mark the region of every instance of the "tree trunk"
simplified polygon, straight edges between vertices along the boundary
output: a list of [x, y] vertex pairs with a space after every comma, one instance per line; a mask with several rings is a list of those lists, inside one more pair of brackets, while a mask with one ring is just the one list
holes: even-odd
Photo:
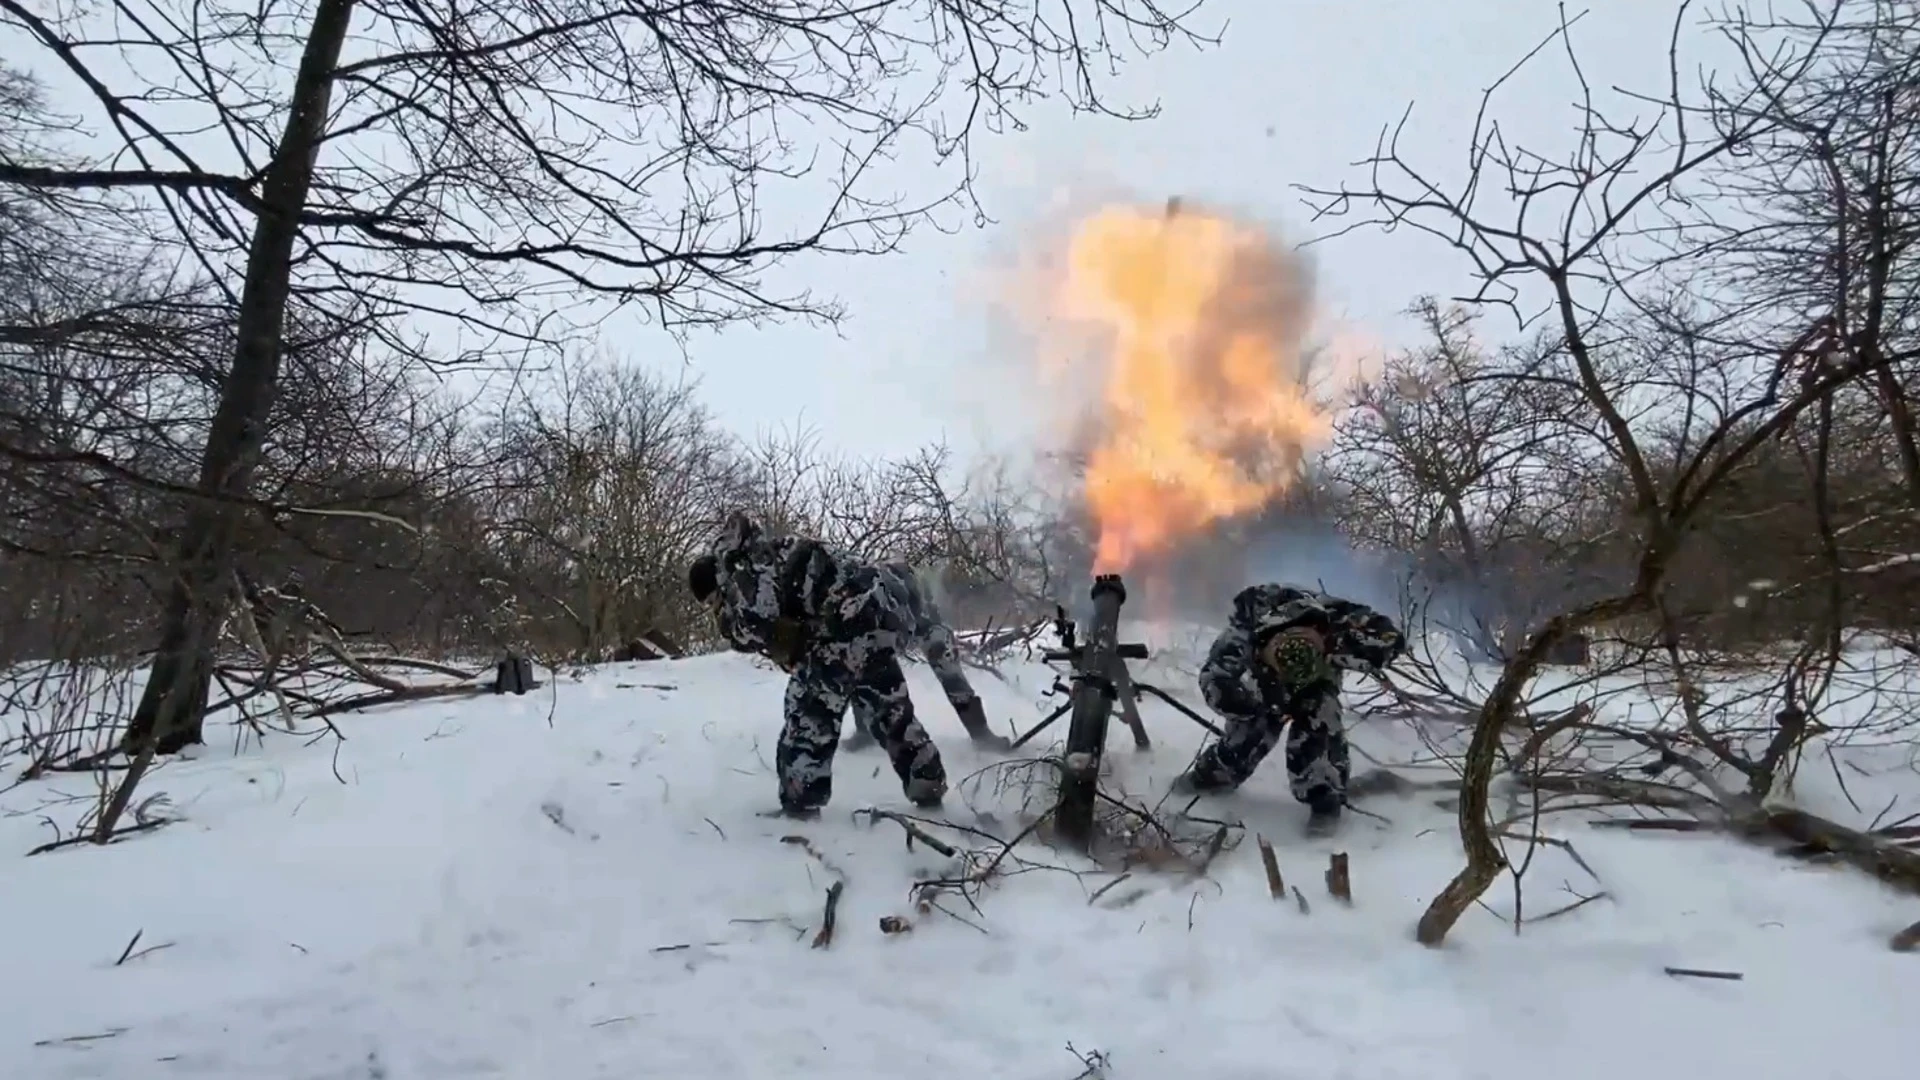
[[[201, 725], [209, 695], [213, 668], [211, 647], [195, 649], [190, 642], [192, 611], [180, 611], [177, 606], [187, 601], [191, 594], [177, 583], [169, 592], [162, 634], [142, 697], [123, 739], [122, 750], [135, 755], [144, 739], [157, 734], [154, 753], [169, 754], [203, 741]], [[177, 687], [178, 693], [169, 702], [168, 691]]]
[[1492, 835], [1488, 819], [1490, 787], [1498, 761], [1501, 736], [1516, 715], [1521, 690], [1558, 642], [1598, 621], [1630, 613], [1643, 605], [1647, 585], [1644, 577], [1633, 594], [1601, 601], [1550, 619], [1505, 666], [1478, 717], [1463, 763], [1457, 821], [1467, 864], [1430, 903], [1416, 926], [1416, 940], [1425, 946], [1438, 947], [1469, 906], [1490, 887], [1506, 867], [1506, 861]]
[[227, 605], [237, 537], [263, 444], [267, 419], [276, 394], [290, 286], [292, 256], [326, 125], [334, 74], [357, 0], [320, 0], [294, 83], [283, 137], [263, 178], [235, 329], [235, 351], [209, 431], [197, 489], [206, 496], [190, 505], [176, 554], [175, 571], [164, 606], [161, 639], [141, 701], [122, 741], [123, 750], [136, 754], [150, 737], [156, 752], [169, 753], [200, 741], [218, 631]]
[[1890, 366], [1882, 366], [1877, 374], [1878, 392], [1893, 432], [1910, 505], [1920, 509], [1920, 439], [1916, 438], [1914, 417], [1898, 375]]

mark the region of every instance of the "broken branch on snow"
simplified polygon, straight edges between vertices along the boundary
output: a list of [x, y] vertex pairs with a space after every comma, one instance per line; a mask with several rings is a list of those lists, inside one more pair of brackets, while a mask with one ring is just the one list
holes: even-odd
[[1257, 836], [1256, 840], [1261, 856], [1271, 897], [1276, 900], [1283, 899], [1286, 895], [1286, 889], [1277, 860], [1277, 855], [1271, 843], [1263, 836]]
[[1744, 973], [1702, 969], [1695, 969], [1667, 966], [1663, 970], [1666, 975], [1677, 977], [1687, 977], [1728, 981], [1740, 981], [1744, 979]]
[[824, 949], [832, 943], [837, 920], [837, 908], [845, 888], [844, 879], [832, 883], [827, 891], [821, 927], [812, 942], [811, 948]]

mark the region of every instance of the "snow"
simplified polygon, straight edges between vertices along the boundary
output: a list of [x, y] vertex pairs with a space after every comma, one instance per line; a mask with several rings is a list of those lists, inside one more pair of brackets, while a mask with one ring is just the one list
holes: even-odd
[[[1090, 905], [1109, 873], [1032, 872], [1000, 881], [964, 921], [912, 908], [908, 888], [947, 863], [886, 822], [853, 821], [853, 809], [908, 807], [877, 751], [840, 755], [833, 806], [820, 822], [768, 820], [782, 675], [733, 655], [565, 672], [529, 695], [418, 703], [341, 717], [345, 743], [269, 737], [264, 746], [210, 746], [155, 773], [145, 791], [168, 793], [182, 822], [111, 846], [16, 857], [74, 818], [93, 781], [73, 774], [0, 794], [0, 940], [10, 971], [0, 985], [0, 1048], [8, 1078], [741, 1078], [991, 1077], [1072, 1080], [1098, 1050], [1109, 1078], [1692, 1078], [1765, 1076], [1878, 1080], [1910, 1075], [1920, 960], [1884, 944], [1920, 907], [1848, 869], [1819, 868], [1711, 835], [1636, 834], [1549, 821], [1598, 874], [1610, 897], [1513, 932], [1511, 879], [1502, 879], [1439, 951], [1413, 944], [1411, 924], [1461, 860], [1452, 817], [1424, 796], [1373, 801], [1333, 840], [1305, 841], [1277, 759], [1241, 793], [1201, 804], [1274, 841], [1282, 871], [1312, 907], [1272, 901], [1252, 838], [1217, 859], [1207, 881], [1143, 870]], [[1117, 731], [1109, 756], [1119, 788], [1151, 796], [1185, 765], [1204, 733], [1150, 698], [1141, 707], [1158, 747], [1142, 755]], [[1525, 912], [1541, 915], [1596, 887], [1562, 849], [1540, 847], [1526, 878]], [[1049, 708], [1045, 667], [1012, 665], [1007, 683], [976, 677], [992, 716], [1030, 725]], [[956, 777], [984, 767], [923, 667], [911, 688]], [[1848, 751], [1878, 797], [1919, 794], [1905, 750]], [[788, 836], [802, 833], [847, 879], [834, 942], [814, 950], [829, 873]], [[1389, 762], [1420, 750], [1404, 731], [1359, 720], [1357, 745]], [[1320, 880], [1330, 850], [1351, 852], [1354, 907], [1336, 904]], [[1668, 977], [1663, 966], [1742, 971], [1742, 982]], [[1191, 680], [1164, 668], [1136, 673], [1193, 701]], [[879, 918], [907, 917], [911, 932], [885, 935]]]

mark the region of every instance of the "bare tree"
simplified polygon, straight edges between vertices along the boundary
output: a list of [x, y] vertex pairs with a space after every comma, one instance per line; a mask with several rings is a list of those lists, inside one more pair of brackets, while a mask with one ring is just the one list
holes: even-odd
[[744, 462], [733, 441], [695, 399], [695, 383], [671, 381], [610, 361], [562, 364], [551, 383], [519, 387], [512, 407], [488, 438], [503, 441], [507, 478], [488, 514], [500, 547], [514, 551], [514, 582], [538, 608], [527, 615], [550, 611], [573, 630], [565, 652], [587, 659], [604, 659], [619, 647], [650, 632], [666, 631], [685, 641], [692, 637], [697, 615], [684, 587], [684, 571], [730, 508], [742, 500], [747, 489]]
[[[1629, 569], [1605, 595], [1567, 607], [1541, 623], [1504, 666], [1479, 714], [1465, 758], [1459, 822], [1468, 864], [1428, 908], [1417, 929], [1420, 941], [1435, 946], [1508, 864], [1488, 823], [1488, 789], [1521, 693], [1557, 641], [1585, 627], [1662, 610], [1673, 562], [1689, 545], [1706, 506], [1762, 452], [1849, 387], [1869, 382], [1890, 363], [1887, 353], [1853, 348], [1820, 329], [1827, 324], [1756, 297], [1704, 288], [1694, 259], [1711, 259], [1712, 249], [1683, 242], [1703, 213], [1735, 220], [1748, 206], [1711, 182], [1716, 169], [1740, 169], [1743, 156], [1792, 137], [1792, 130], [1764, 107], [1830, 64], [1830, 41], [1846, 3], [1815, 12], [1806, 26], [1755, 25], [1736, 11], [1716, 24], [1747, 64], [1731, 79], [1689, 95], [1678, 76], [1688, 4], [1675, 15], [1673, 82], [1662, 94], [1604, 105], [1580, 73], [1565, 20], [1544, 45], [1564, 49], [1580, 82], [1574, 148], [1562, 157], [1511, 146], [1483, 109], [1470, 141], [1469, 178], [1450, 190], [1401, 158], [1390, 134], [1368, 162], [1368, 184], [1312, 193], [1324, 215], [1372, 209], [1371, 224], [1408, 227], [1439, 237], [1471, 260], [1480, 283], [1469, 304], [1501, 304], [1523, 317], [1537, 299], [1548, 348], [1538, 369], [1510, 374], [1561, 388], [1563, 425], [1614, 464], [1622, 483], [1620, 532]], [[1621, 106], [1653, 113], [1631, 121], [1614, 114]]]
[[[45, 191], [134, 191], [235, 306], [235, 341], [193, 483], [199, 493], [178, 535], [154, 668], [126, 746], [165, 752], [196, 741], [227, 581], [282, 371], [288, 313], [304, 305], [374, 329], [395, 353], [413, 353], [421, 320], [439, 318], [453, 337], [435, 351], [449, 359], [545, 345], [561, 334], [569, 298], [640, 306], [671, 328], [779, 313], [832, 316], [832, 307], [771, 280], [768, 268], [798, 252], [885, 252], [907, 228], [966, 193], [970, 172], [920, 204], [877, 198], [876, 164], [914, 137], [965, 163], [975, 131], [1017, 119], [1017, 105], [1056, 88], [1078, 106], [1136, 116], [1104, 105], [1093, 73], [1118, 56], [1112, 41], [1152, 49], [1192, 35], [1184, 20], [1146, 0], [1089, 0], [1054, 17], [1028, 3], [954, 6], [901, 1], [857, 7], [807, 0], [759, 6], [517, 2], [481, 12], [412, 0], [316, 0], [306, 7], [189, 4], [155, 0], [101, 15], [79, 6], [43, 14], [16, 0], [0, 0], [10, 39], [63, 70], [118, 141], [96, 166], [79, 168], [0, 162], [0, 183]], [[781, 185], [818, 202], [818, 215], [787, 231], [767, 228], [762, 192]], [[142, 55], [118, 74], [94, 59], [102, 50]], [[826, 175], [817, 172], [819, 148], [835, 146]], [[796, 143], [789, 134], [811, 126], [818, 139]]]
[[1359, 383], [1337, 423], [1324, 467], [1341, 489], [1340, 519], [1356, 541], [1413, 555], [1409, 576], [1426, 595], [1432, 621], [1479, 655], [1502, 660], [1512, 644], [1571, 597], [1592, 590], [1604, 570], [1596, 544], [1611, 521], [1610, 506], [1596, 504], [1596, 485], [1575, 428], [1565, 423], [1552, 380], [1542, 379], [1541, 344], [1488, 350], [1473, 338], [1475, 313], [1425, 297], [1412, 308], [1427, 332], [1421, 345], [1387, 358], [1378, 376]]

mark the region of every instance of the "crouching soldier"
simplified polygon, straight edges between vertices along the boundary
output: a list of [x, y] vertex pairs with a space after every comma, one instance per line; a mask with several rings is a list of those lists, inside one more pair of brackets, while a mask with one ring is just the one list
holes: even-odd
[[1308, 835], [1325, 835], [1337, 827], [1345, 800], [1351, 767], [1340, 702], [1341, 680], [1346, 670], [1378, 675], [1405, 651], [1404, 636], [1391, 620], [1361, 604], [1277, 583], [1244, 588], [1234, 599], [1229, 623], [1213, 644], [1198, 679], [1205, 701], [1226, 720], [1222, 737], [1205, 747], [1192, 767], [1174, 783], [1185, 792], [1230, 791], [1245, 782], [1286, 733], [1285, 761], [1293, 797], [1309, 807]]
[[729, 518], [714, 554], [697, 561], [688, 574], [693, 595], [716, 608], [721, 632], [733, 649], [765, 655], [791, 674], [784, 700], [784, 725], [775, 751], [781, 813], [812, 817], [831, 799], [833, 757], [837, 749], [842, 717], [851, 704], [858, 720], [885, 750], [909, 800], [923, 809], [939, 805], [948, 787], [939, 751], [915, 717], [898, 654], [914, 627], [910, 615], [881, 569], [849, 559], [806, 537], [768, 535], [742, 514]]
[[[1002, 752], [1012, 750], [1012, 739], [992, 731], [981, 700], [971, 686], [959, 656], [956, 638], [932, 598], [921, 585], [912, 568], [905, 563], [888, 563], [879, 568], [882, 573], [890, 576], [913, 624], [910, 645], [919, 649], [975, 746]], [[869, 726], [856, 718], [856, 728], [843, 745], [850, 751], [864, 750], [876, 743]]]

